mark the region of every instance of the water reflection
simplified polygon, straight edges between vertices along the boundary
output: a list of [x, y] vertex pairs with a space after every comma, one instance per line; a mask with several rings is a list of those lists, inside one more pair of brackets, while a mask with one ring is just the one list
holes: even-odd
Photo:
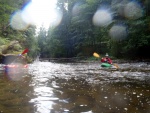
[[24, 76], [24, 78], [22, 79], [17, 80], [19, 81], [13, 81], [8, 78], [9, 77], [5, 75], [1, 69], [0, 74], [0, 113], [32, 113], [34, 112], [34, 108], [32, 103], [29, 103], [29, 102], [32, 97], [33, 88], [30, 86], [29, 85], [31, 81], [29, 80], [31, 80], [30, 75]]
[[[32, 64], [29, 71], [32, 76], [32, 81], [29, 85], [33, 86], [34, 91], [33, 94], [33, 98], [29, 102], [34, 104], [35, 108], [35, 113], [71, 113], [69, 112], [76, 113], [111, 113], [116, 112], [114, 113], [138, 112], [142, 112], [146, 113], [150, 112], [150, 85], [147, 79], [150, 75], [149, 72], [141, 72], [125, 70], [126, 71], [112, 71], [104, 70], [100, 69], [99, 63], [69, 63], [63, 64], [59, 63], [41, 62], [37, 62]], [[125, 63], [119, 66], [124, 68]], [[133, 67], [134, 69], [134, 64]]]
[[142, 113], [140, 112], [149, 113], [150, 111], [150, 66], [145, 63], [127, 63], [119, 64], [120, 70], [106, 70], [101, 68], [99, 64], [94, 62], [78, 63], [60, 63], [40, 62], [36, 62], [29, 65], [29, 74], [24, 75], [18, 81], [13, 81], [5, 76], [2, 70], [0, 72], [0, 112], [8, 113], [12, 112], [17, 113], [103, 113], [127, 113]]

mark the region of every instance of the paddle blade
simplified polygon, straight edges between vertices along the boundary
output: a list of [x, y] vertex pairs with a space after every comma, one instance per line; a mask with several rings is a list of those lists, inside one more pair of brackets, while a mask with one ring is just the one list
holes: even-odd
[[97, 53], [95, 52], [94, 51], [93, 56], [99, 58], [101, 56]]
[[28, 52], [28, 49], [26, 49], [20, 54], [24, 54]]
[[112, 64], [118, 69], [120, 67], [116, 64]]

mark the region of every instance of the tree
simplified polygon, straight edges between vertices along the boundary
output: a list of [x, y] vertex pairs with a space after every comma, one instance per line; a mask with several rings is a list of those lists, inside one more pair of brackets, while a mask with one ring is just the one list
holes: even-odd
[[20, 42], [18, 43], [22, 46], [18, 48], [20, 49], [19, 50], [17, 49], [18, 53], [19, 52], [26, 48], [29, 48], [30, 51], [29, 54], [30, 57], [34, 57], [36, 52], [38, 48], [37, 43], [35, 37], [35, 26], [30, 26], [27, 28], [23, 30], [17, 30], [12, 28], [12, 26], [10, 26], [11, 20], [11, 18], [16, 11], [21, 10], [21, 9], [25, 3], [26, 4], [29, 0], [0, 0], [0, 38], [1, 36], [0, 41], [1, 42], [0, 49], [4, 47], [2, 46], [6, 46], [8, 45], [12, 42]]
[[[125, 15], [122, 12], [128, 3], [130, 4], [130, 2], [124, 3], [124, 1], [101, 0], [70, 0], [72, 1], [64, 0], [58, 0], [58, 10], [62, 12], [63, 16], [61, 23], [57, 26], [53, 28], [51, 27], [48, 32], [43, 32], [46, 38], [39, 39], [39, 40], [43, 40], [39, 43], [42, 53], [47, 57], [64, 57], [87, 56], [92, 56], [92, 53], [96, 51], [102, 54], [108, 52], [112, 55], [118, 58], [126, 57], [130, 58], [136, 56], [145, 55], [140, 51], [146, 48], [149, 48], [150, 40], [149, 27], [148, 23], [150, 22], [148, 10], [149, 12], [149, 1], [144, 2], [143, 0], [138, 0], [145, 5], [145, 9], [143, 9], [138, 6], [137, 8], [140, 14], [139, 18], [135, 13], [132, 13], [134, 17], [133, 19], [131, 15]], [[102, 8], [110, 11], [112, 16], [111, 21], [108, 25], [104, 26], [97, 25], [93, 23], [93, 17], [97, 11], [97, 10]], [[125, 36], [120, 35], [119, 39], [110, 36], [110, 29], [115, 25], [119, 25], [126, 26], [125, 31], [126, 32]], [[145, 16], [141, 11], [145, 12]], [[39, 37], [42, 37], [40, 33]], [[47, 39], [45, 41], [42, 39]], [[117, 29], [116, 32], [117, 34]]]

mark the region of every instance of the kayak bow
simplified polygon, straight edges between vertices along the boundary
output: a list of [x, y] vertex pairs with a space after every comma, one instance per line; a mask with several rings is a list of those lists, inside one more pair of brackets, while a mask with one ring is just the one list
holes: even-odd
[[26, 63], [25, 65], [21, 64], [7, 64], [9, 65], [5, 65], [4, 68], [5, 73], [17, 73], [24, 72], [28, 69], [28, 65]]
[[108, 63], [103, 63], [102, 62], [101, 67], [112, 67], [112, 65]]

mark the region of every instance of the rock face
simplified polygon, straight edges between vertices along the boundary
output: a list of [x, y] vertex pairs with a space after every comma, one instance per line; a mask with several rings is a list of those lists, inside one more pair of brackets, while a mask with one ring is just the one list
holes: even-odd
[[1, 51], [2, 54], [8, 54], [9, 49], [10, 50], [14, 50], [16, 45], [20, 44], [19, 43], [18, 41], [11, 41], [9, 44], [4, 46]]
[[17, 53], [18, 51], [18, 54], [20, 49], [21, 51], [21, 47], [18, 41], [11, 41], [9, 44], [1, 46], [0, 49], [0, 63], [4, 64], [8, 64], [12, 62], [16, 59], [17, 59], [18, 55], [17, 57], [17, 54], [13, 54], [14, 52]]

